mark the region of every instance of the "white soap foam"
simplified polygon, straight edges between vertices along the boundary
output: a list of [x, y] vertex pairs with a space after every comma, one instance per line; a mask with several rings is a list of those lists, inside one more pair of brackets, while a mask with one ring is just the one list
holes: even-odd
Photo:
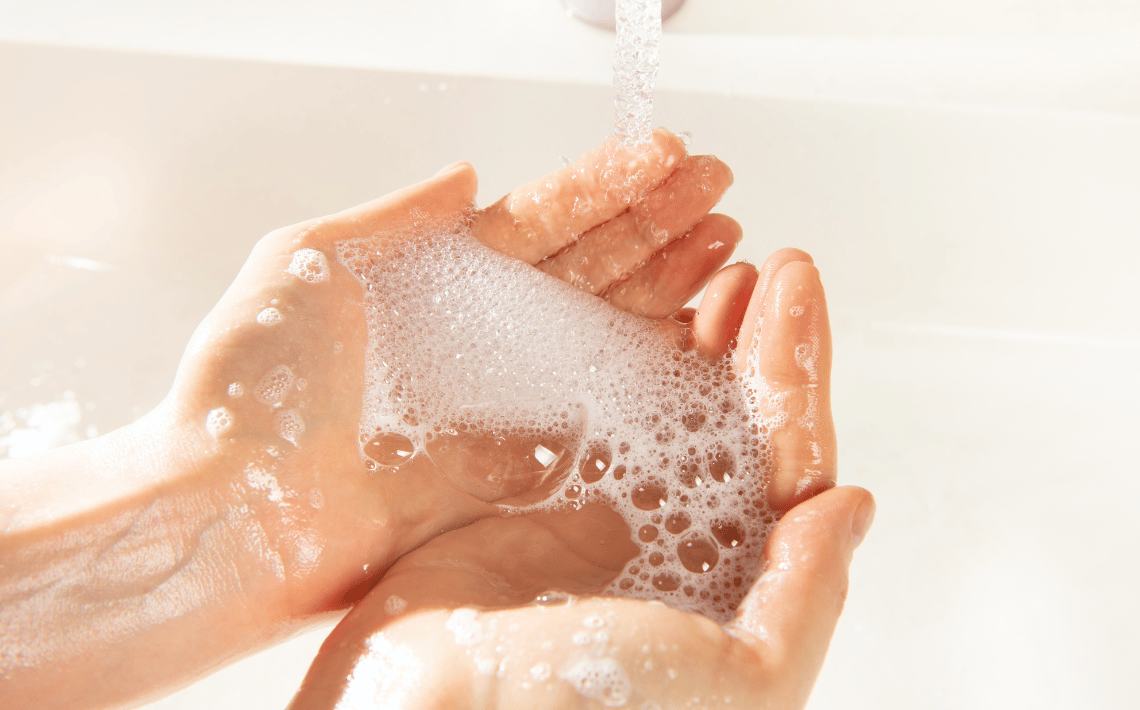
[[298, 410], [294, 409], [280, 409], [275, 411], [274, 416], [274, 421], [275, 429], [279, 436], [293, 444], [299, 448], [298, 440], [300, 436], [305, 430], [305, 424]]
[[320, 489], [314, 487], [310, 489], [308, 496], [309, 500], [309, 505], [313, 508], [319, 510], [324, 506], [324, 497]]
[[633, 692], [633, 687], [623, 667], [615, 659], [607, 657], [583, 657], [560, 672], [559, 676], [573, 687], [583, 697], [602, 702], [606, 707], [620, 707], [626, 705]]
[[480, 643], [484, 640], [483, 626], [478, 620], [478, 612], [471, 608], [461, 608], [453, 611], [444, 627], [452, 632], [456, 643], [462, 646], [472, 647]]
[[713, 363], [675, 343], [675, 334], [660, 323], [617, 311], [607, 303], [481, 245], [461, 225], [421, 226], [416, 234], [383, 235], [339, 244], [338, 257], [365, 285], [368, 349], [360, 441], [399, 440], [427, 456], [461, 489], [518, 513], [603, 502], [622, 515], [640, 552], [605, 591], [620, 596], [660, 601], [726, 622], [758, 574], [759, 552], [774, 520], [764, 494], [769, 458], [769, 432], [786, 421], [782, 398], [755, 376], [737, 374], [730, 358]]
[[[25, 409], [0, 413], [0, 457], [6, 452], [8, 458], [15, 459], [25, 457], [75, 442], [79, 440], [78, 427], [82, 417], [82, 410], [74, 392], [66, 390], [59, 401], [34, 404]], [[17, 426], [17, 419], [22, 420], [25, 426]]]
[[276, 406], [281, 404], [294, 380], [293, 371], [286, 365], [279, 365], [267, 372], [260, 380], [255, 388], [254, 395], [258, 401], [271, 406]]
[[385, 601], [384, 607], [386, 614], [393, 616], [401, 614], [407, 607], [407, 601], [396, 595], [390, 595]]
[[544, 682], [550, 679], [552, 673], [552, 669], [549, 663], [544, 661], [536, 664], [530, 668], [529, 673], [532, 679], [537, 682]]
[[621, 141], [634, 144], [648, 141], [652, 131], [653, 92], [658, 70], [658, 51], [662, 30], [662, 11], [661, 0], [616, 0], [616, 32], [617, 40], [614, 64], [614, 77], [616, 117], [615, 132]]
[[219, 407], [208, 412], [205, 423], [207, 430], [214, 439], [217, 439], [232, 427], [234, 422], [233, 414], [226, 407]]
[[250, 462], [245, 468], [246, 482], [251, 488], [265, 492], [269, 501], [278, 504], [282, 504], [288, 495], [281, 487], [275, 477], [269, 472]]
[[244, 393], [244, 388], [242, 384], [238, 382], [233, 382], [228, 386], [227, 391], [228, 395], [233, 398], [240, 398]]
[[268, 307], [259, 312], [256, 318], [257, 322], [263, 325], [276, 325], [282, 321], [282, 316], [279, 310], [273, 307]]
[[285, 271], [308, 283], [319, 283], [325, 281], [329, 278], [329, 268], [327, 258], [322, 252], [309, 248], [302, 248], [293, 253], [289, 267]]

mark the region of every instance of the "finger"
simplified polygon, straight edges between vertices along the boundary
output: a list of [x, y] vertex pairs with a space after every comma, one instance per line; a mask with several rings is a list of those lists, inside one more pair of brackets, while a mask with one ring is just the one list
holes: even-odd
[[476, 214], [472, 224], [473, 234], [486, 245], [533, 265], [557, 252], [592, 228], [617, 216], [648, 191], [665, 180], [678, 166], [686, 154], [683, 142], [667, 130], [656, 130], [647, 145], [631, 147], [610, 139], [603, 146], [588, 153], [574, 163], [513, 191], [494, 204]]
[[855, 487], [842, 487], [825, 492], [791, 510], [777, 525], [767, 541], [764, 554], [765, 571], [747, 595], [730, 627], [755, 647], [768, 662], [767, 666], [785, 682], [794, 682], [786, 707], [802, 707], [819, 671], [846, 598], [848, 586], [848, 569], [854, 552], [870, 527], [875, 511], [875, 501], [868, 491]]
[[836, 474], [836, 445], [830, 405], [831, 342], [825, 296], [817, 269], [807, 262], [798, 261], [783, 265], [769, 286], [765, 300], [763, 330], [751, 344], [753, 351], [750, 366], [755, 368], [766, 387], [760, 399], [761, 415], [769, 421], [773, 465], [767, 488], [769, 504], [777, 511], [787, 510], [799, 502], [834, 485]]
[[693, 319], [692, 324], [696, 347], [701, 354], [710, 359], [718, 359], [726, 354], [737, 335], [751, 295], [755, 288], [760, 273], [755, 267], [746, 263], [737, 263], [723, 269], [712, 278]]
[[669, 178], [626, 212], [588, 232], [566, 250], [538, 264], [539, 268], [561, 279], [597, 294], [625, 278], [662, 247], [686, 232], [712, 209], [732, 183], [733, 177], [728, 166], [713, 156], [691, 156], [686, 158]]
[[445, 168], [431, 178], [381, 197], [323, 218], [308, 221], [277, 230], [262, 240], [279, 249], [291, 251], [301, 247], [320, 249], [327, 248], [340, 241], [386, 233], [396, 233], [426, 224], [444, 224], [464, 219], [474, 204], [477, 187], [477, 179], [473, 166], [461, 161]]
[[714, 272], [726, 262], [741, 239], [744, 232], [736, 221], [724, 215], [710, 214], [699, 222], [684, 236], [673, 241], [653, 256], [625, 280], [613, 287], [605, 296], [616, 308], [651, 318], [663, 318], [676, 312], [706, 284]]
[[755, 333], [759, 330], [768, 290], [772, 281], [780, 270], [789, 263], [800, 261], [812, 264], [813, 260], [807, 253], [795, 248], [783, 248], [770, 255], [763, 264], [759, 272], [757, 283], [739, 328], [738, 342], [746, 345], [737, 351], [737, 368], [743, 371], [746, 367], [750, 344], [754, 341]]

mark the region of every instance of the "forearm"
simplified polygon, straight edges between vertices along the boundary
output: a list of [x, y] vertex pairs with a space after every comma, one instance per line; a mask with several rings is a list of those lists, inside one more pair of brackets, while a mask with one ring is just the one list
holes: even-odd
[[98, 707], [122, 703], [190, 679], [257, 644], [289, 621], [282, 560], [257, 511], [242, 501], [240, 491], [217, 487], [193, 450], [197, 442], [178, 437], [167, 414], [160, 411], [119, 432], [31, 459], [5, 462], [0, 469], [5, 513], [0, 548], [0, 665], [6, 701], [17, 707]]

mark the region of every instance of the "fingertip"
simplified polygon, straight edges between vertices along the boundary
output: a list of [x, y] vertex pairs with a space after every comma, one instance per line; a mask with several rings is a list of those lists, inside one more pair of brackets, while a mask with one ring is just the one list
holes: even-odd
[[[784, 275], [789, 277], [795, 274], [794, 270], [783, 274], [784, 269], [790, 264], [802, 264], [814, 268], [814, 264], [810, 255], [802, 250], [793, 248], [782, 248], [771, 254], [765, 261], [758, 271], [758, 278], [740, 328], [740, 346], [737, 351], [736, 362], [737, 368], [743, 370], [746, 366], [750, 350], [755, 344], [759, 321], [765, 316], [766, 307], [775, 282]], [[818, 281], [818, 270], [813, 277]]]
[[465, 161], [457, 161], [446, 166], [435, 173], [432, 177], [439, 177], [451, 172], [453, 172], [465, 166], [470, 167], [470, 164]]
[[727, 191], [727, 188], [734, 184], [734, 173], [729, 165], [715, 156], [711, 155], [709, 157], [714, 160], [718, 168], [718, 176], [724, 187]]
[[[770, 300], [778, 291], [779, 287], [790, 285], [803, 286], [822, 284], [818, 268], [812, 262], [804, 261], [793, 261], [783, 265], [776, 274], [773, 283], [769, 285], [767, 299]], [[772, 288], [773, 284], [778, 288]]]
[[699, 175], [704, 178], [703, 183], [722, 194], [733, 184], [734, 176], [730, 167], [714, 155], [689, 156], [688, 160], [694, 162], [700, 170]]
[[872, 526], [877, 510], [877, 502], [872, 494], [864, 489], [858, 488], [864, 495], [853, 514], [852, 521], [852, 550], [857, 549], [862, 543]]
[[666, 155], [671, 155], [679, 159], [687, 156], [687, 146], [682, 138], [667, 129], [660, 127], [653, 131], [651, 140]]
[[759, 270], [753, 263], [746, 261], [741, 261], [725, 267], [725, 269], [738, 269], [748, 273], [751, 275], [751, 279], [755, 282], [759, 275]]
[[744, 313], [757, 280], [758, 272], [754, 266], [745, 262], [739, 262], [720, 269], [709, 282], [694, 319], [693, 329], [699, 351], [707, 357], [716, 358], [727, 352], [733, 339], [737, 337]]
[[773, 254], [769, 256], [769, 260], [780, 264], [784, 264], [792, 262], [806, 262], [812, 264], [815, 262], [809, 253], [800, 249], [791, 247], [786, 247], [776, 250]]
[[438, 171], [430, 180], [443, 184], [452, 184], [457, 189], [470, 196], [472, 202], [477, 191], [478, 183], [477, 175], [473, 166], [465, 161], [458, 161]]
[[727, 243], [734, 247], [742, 241], [744, 234], [743, 228], [738, 221], [727, 215], [719, 213], [710, 213], [704, 217], [701, 221], [707, 223], [708, 226], [717, 230], [719, 237], [718, 241], [731, 240]]

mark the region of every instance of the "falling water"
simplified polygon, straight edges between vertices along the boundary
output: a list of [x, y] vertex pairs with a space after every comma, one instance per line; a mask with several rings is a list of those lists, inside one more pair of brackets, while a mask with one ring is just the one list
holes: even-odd
[[616, 26], [617, 40], [614, 65], [614, 79], [616, 112], [615, 131], [619, 139], [627, 145], [649, 141], [652, 129], [653, 92], [658, 70], [658, 52], [662, 29], [662, 0], [616, 0]]

